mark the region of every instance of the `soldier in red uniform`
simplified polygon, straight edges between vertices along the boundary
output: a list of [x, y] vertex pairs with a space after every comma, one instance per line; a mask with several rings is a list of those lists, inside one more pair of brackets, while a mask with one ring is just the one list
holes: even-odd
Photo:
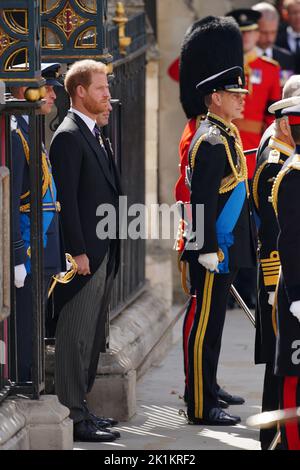
[[[280, 66], [276, 61], [268, 57], [259, 57], [256, 47], [257, 42], [259, 38], [258, 25], [258, 21], [261, 16], [260, 12], [250, 9], [238, 9], [230, 12], [227, 16], [233, 16], [239, 25], [243, 37], [244, 57], [244, 68], [246, 83], [249, 93], [246, 98], [244, 116], [244, 118], [235, 122], [240, 132], [244, 150], [254, 149], [258, 147], [263, 132], [273, 121], [273, 117], [268, 112], [268, 108], [272, 103], [277, 101], [281, 98], [280, 75]], [[253, 154], [247, 155], [248, 178], [252, 179], [255, 168], [255, 151]]]

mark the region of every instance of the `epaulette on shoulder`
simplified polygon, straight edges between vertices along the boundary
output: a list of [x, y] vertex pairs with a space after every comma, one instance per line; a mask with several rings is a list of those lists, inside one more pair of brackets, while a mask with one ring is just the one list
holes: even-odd
[[297, 170], [300, 170], [300, 155], [298, 154], [296, 154], [293, 158], [291, 162], [288, 166], [289, 168]]
[[272, 149], [269, 154], [268, 159], [268, 163], [273, 163], [278, 164], [280, 159], [280, 152], [278, 150], [274, 149]]
[[216, 145], [222, 143], [222, 138], [221, 133], [217, 126], [210, 126], [205, 136], [204, 140], [212, 145]]
[[278, 66], [279, 66], [279, 62], [278, 62], [272, 58], [265, 56], [261, 56], [261, 59], [273, 65]]

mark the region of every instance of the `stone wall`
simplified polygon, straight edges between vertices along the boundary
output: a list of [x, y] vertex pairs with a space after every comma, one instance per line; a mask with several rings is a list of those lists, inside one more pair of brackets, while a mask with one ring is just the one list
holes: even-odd
[[173, 203], [173, 188], [178, 176], [178, 146], [181, 135], [186, 119], [181, 107], [179, 100], [179, 85], [169, 77], [167, 71], [169, 66], [180, 53], [180, 48], [183, 37], [186, 30], [192, 22], [199, 18], [209, 15], [222, 15], [234, 8], [249, 7], [258, 2], [251, 0], [212, 0], [208, 1], [198, 0], [165, 0], [157, 2], [158, 34], [158, 43], [160, 54], [160, 75], [159, 79], [160, 87], [159, 136], [159, 196], [160, 202]]

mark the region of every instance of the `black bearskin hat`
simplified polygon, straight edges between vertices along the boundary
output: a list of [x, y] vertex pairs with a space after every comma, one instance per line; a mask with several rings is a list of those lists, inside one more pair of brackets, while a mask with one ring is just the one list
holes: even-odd
[[231, 17], [223, 17], [209, 16], [195, 22], [187, 31], [184, 38], [181, 50], [180, 61], [180, 100], [185, 113], [188, 118], [196, 117], [197, 115], [206, 113], [207, 109], [204, 103], [204, 98], [200, 95], [196, 89], [197, 84], [210, 76], [232, 67], [237, 66], [243, 67], [243, 50], [242, 37], [238, 26], [235, 20]]

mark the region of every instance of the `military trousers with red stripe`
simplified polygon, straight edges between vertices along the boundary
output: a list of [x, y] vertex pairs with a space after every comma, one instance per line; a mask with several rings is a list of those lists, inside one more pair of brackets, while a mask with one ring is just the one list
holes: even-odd
[[[284, 282], [283, 273], [281, 272], [278, 289], [277, 310], [276, 324], [277, 324], [276, 348], [275, 365], [275, 373], [278, 377], [280, 384], [279, 396], [280, 400], [280, 408], [284, 410], [300, 407], [300, 325], [298, 319], [290, 313], [290, 307], [291, 303], [287, 295], [287, 290]], [[300, 450], [300, 424], [296, 421], [287, 421], [281, 428], [281, 439], [283, 448], [289, 450]]]
[[[296, 408], [300, 406], [300, 377], [296, 376], [286, 376], [284, 377], [280, 377], [280, 408], [286, 410], [293, 408]], [[300, 422], [296, 420], [291, 420], [293, 421], [288, 421], [282, 425], [280, 429], [281, 433], [281, 444], [283, 449], [288, 450], [300, 450]]]
[[[201, 265], [197, 262], [190, 262], [190, 271], [191, 294], [195, 296], [191, 300], [188, 308], [195, 307], [194, 313], [191, 326], [188, 338], [185, 338], [187, 349], [185, 356], [185, 363], [187, 387], [187, 396], [188, 414], [189, 418], [207, 419], [210, 409], [218, 407], [217, 386], [217, 370], [221, 346], [221, 342], [225, 318], [227, 301], [231, 285], [236, 277], [236, 272], [226, 274], [212, 273], [208, 271]], [[185, 321], [187, 328], [188, 317], [187, 315]]]

